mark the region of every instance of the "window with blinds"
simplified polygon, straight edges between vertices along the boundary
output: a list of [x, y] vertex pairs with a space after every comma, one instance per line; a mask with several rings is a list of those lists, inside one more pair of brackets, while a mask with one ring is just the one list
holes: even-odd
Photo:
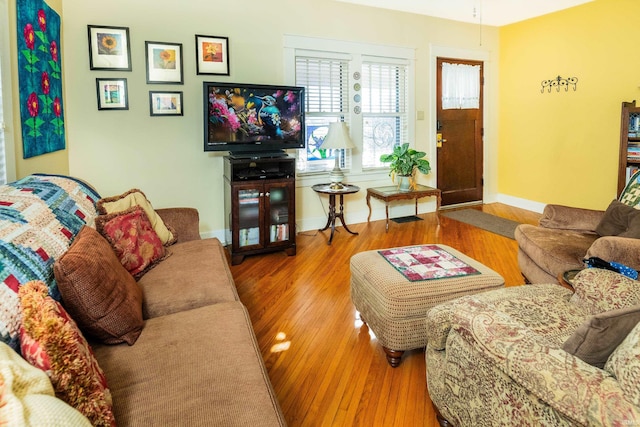
[[381, 155], [392, 152], [394, 146], [408, 142], [408, 66], [404, 64], [382, 63], [364, 61], [362, 65], [362, 110], [363, 130], [362, 169], [376, 168], [385, 166], [379, 160]]
[[[307, 149], [298, 153], [297, 169], [302, 172], [326, 171], [332, 169], [335, 163], [335, 153], [321, 147], [328, 130], [329, 123], [339, 121], [349, 122], [349, 90], [348, 86], [349, 64], [345, 59], [303, 56], [295, 56], [295, 85], [305, 87], [305, 101], [306, 115], [305, 120]], [[347, 170], [351, 169], [351, 150], [340, 150], [345, 152], [340, 156], [341, 168]]]

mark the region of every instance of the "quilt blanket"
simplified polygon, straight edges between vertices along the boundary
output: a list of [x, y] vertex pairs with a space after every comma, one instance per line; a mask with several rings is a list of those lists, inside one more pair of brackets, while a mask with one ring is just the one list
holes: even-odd
[[49, 294], [56, 300], [61, 300], [53, 274], [53, 262], [68, 249], [75, 236], [85, 224], [92, 227], [97, 213], [95, 206], [100, 197], [93, 189], [79, 181], [67, 177], [48, 175], [32, 175], [12, 183], [0, 186], [0, 282], [0, 339], [18, 351], [18, 332], [20, 324], [18, 293], [19, 286], [31, 280], [41, 280], [49, 285]]
[[445, 250], [436, 245], [422, 245], [382, 250], [378, 251], [388, 262], [408, 280], [412, 282], [425, 280], [438, 279], [461, 276], [480, 274], [480, 272], [454, 256]]

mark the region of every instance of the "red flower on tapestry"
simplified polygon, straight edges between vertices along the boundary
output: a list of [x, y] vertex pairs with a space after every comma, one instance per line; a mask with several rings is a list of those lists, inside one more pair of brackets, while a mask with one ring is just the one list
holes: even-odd
[[54, 99], [53, 106], [53, 110], [56, 117], [60, 117], [61, 115], [62, 110], [61, 109], [61, 102], [59, 97], [57, 97]]
[[28, 23], [29, 24], [26, 24], [23, 31], [24, 38], [28, 49], [32, 50], [34, 49], [35, 41], [35, 37], [34, 30], [32, 24]]
[[46, 15], [44, 11], [45, 10], [40, 9], [38, 12], [38, 23], [40, 27], [43, 32], [46, 31]]
[[33, 92], [29, 95], [28, 99], [27, 104], [30, 116], [35, 118], [38, 114], [38, 108], [39, 108], [37, 96], [35, 92]]
[[50, 84], [49, 75], [45, 70], [42, 74], [41, 79], [41, 84], [42, 90], [45, 95], [48, 95], [50, 91]]
[[58, 49], [57, 44], [55, 40], [53, 40], [50, 44], [50, 53], [53, 61], [56, 62], [58, 61]]

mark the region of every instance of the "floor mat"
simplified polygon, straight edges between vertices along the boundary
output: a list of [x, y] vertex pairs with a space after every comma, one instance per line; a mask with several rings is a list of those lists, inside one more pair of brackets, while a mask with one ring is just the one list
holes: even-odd
[[462, 222], [466, 223], [485, 230], [513, 239], [515, 239], [514, 235], [515, 229], [519, 224], [518, 222], [503, 218], [473, 209], [465, 209], [446, 212], [440, 212], [440, 215]]
[[410, 215], [412, 216], [408, 216], [393, 218], [389, 218], [393, 221], [397, 223], [403, 223], [417, 221], [421, 220], [423, 219], [414, 215]]

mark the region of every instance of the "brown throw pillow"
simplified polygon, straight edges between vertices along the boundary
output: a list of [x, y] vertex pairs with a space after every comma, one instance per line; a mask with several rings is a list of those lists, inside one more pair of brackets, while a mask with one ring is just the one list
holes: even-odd
[[613, 200], [605, 212], [595, 231], [599, 236], [616, 236], [626, 234], [624, 237], [633, 237], [640, 236], [640, 211], [617, 200]]
[[136, 341], [144, 326], [142, 315], [142, 291], [134, 279], [119, 261], [109, 243], [94, 228], [83, 226], [68, 251], [54, 263], [54, 274], [66, 309], [76, 321], [82, 330], [107, 344], [116, 344], [125, 342], [131, 345]]
[[608, 358], [640, 321], [640, 305], [633, 306], [605, 312], [595, 315], [582, 324], [567, 341], [563, 344], [562, 348], [585, 362], [597, 367], [603, 369]]

